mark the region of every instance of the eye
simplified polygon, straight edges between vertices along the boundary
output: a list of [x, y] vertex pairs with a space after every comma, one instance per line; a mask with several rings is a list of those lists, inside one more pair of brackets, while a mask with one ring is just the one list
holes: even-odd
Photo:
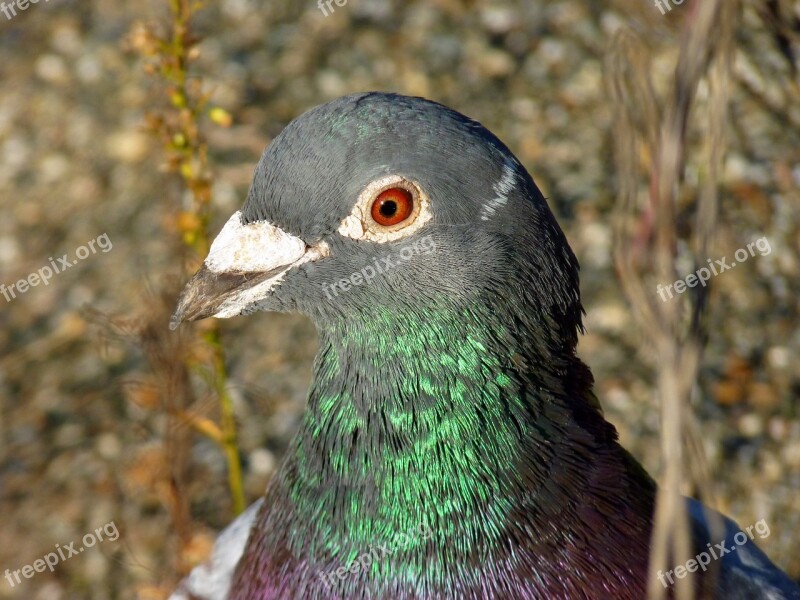
[[337, 230], [340, 235], [354, 239], [382, 243], [397, 241], [414, 234], [432, 220], [431, 199], [419, 183], [403, 175], [390, 174], [371, 181], [362, 189], [352, 207], [350, 214], [342, 220]]
[[411, 192], [403, 188], [395, 187], [386, 190], [380, 193], [373, 202], [371, 208], [371, 215], [373, 220], [381, 226], [393, 226], [403, 222], [411, 216], [414, 210], [414, 198]]

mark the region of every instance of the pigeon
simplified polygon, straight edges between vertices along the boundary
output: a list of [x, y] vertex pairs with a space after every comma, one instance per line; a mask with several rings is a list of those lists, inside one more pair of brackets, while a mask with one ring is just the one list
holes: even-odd
[[[179, 298], [171, 326], [208, 317], [227, 318], [262, 311], [296, 311], [311, 317], [319, 333], [319, 348], [300, 428], [262, 499], [222, 533], [207, 564], [197, 567], [174, 593], [173, 599], [285, 600], [370, 599], [645, 599], [657, 484], [618, 442], [616, 429], [603, 418], [589, 368], [575, 354], [583, 327], [578, 262], [538, 187], [514, 154], [481, 124], [437, 102], [394, 94], [373, 92], [343, 97], [312, 109], [292, 121], [268, 146], [259, 162], [244, 206], [230, 217]], [[800, 588], [756, 547], [753, 526], [745, 530], [724, 517], [716, 539], [709, 511], [695, 500], [687, 499], [697, 560], [694, 567], [659, 572], [669, 596], [680, 578], [691, 578], [701, 598], [800, 598]]]

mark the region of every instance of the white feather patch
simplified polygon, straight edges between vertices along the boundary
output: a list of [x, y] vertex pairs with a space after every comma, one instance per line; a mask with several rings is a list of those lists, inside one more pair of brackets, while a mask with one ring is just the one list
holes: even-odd
[[484, 205], [481, 215], [481, 220], [489, 220], [494, 214], [499, 209], [507, 202], [508, 196], [514, 188], [516, 184], [517, 170], [517, 166], [514, 161], [507, 159], [504, 164], [503, 173], [500, 180], [493, 185], [493, 189], [497, 196], [490, 200]]
[[253, 504], [227, 527], [217, 538], [208, 561], [194, 569], [169, 598], [169, 600], [187, 600], [194, 598], [201, 600], [220, 600], [228, 597], [232, 578], [237, 564], [243, 554], [247, 540], [263, 500], [263, 497]]

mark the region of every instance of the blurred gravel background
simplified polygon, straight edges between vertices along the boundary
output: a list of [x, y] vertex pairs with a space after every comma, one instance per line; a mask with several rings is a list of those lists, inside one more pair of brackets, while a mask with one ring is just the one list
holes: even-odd
[[[106, 232], [114, 245], [8, 302], [0, 295], [0, 571], [15, 570], [113, 520], [122, 534], [14, 587], [0, 578], [0, 598], [53, 599], [160, 598], [175, 578], [169, 518], [151, 487], [159, 466], [163, 418], [148, 402], [153, 393], [141, 353], [109, 335], [86, 315], [85, 306], [126, 319], [157, 308], [152, 289], [178, 285], [183, 264], [167, 235], [182, 189], [159, 169], [160, 149], [140, 128], [153, 97], [152, 83], [122, 41], [136, 21], [165, 18], [165, 1], [53, 0], [34, 4], [10, 20], [0, 12], [0, 283], [10, 284]], [[653, 393], [653, 358], [633, 323], [611, 267], [611, 214], [615, 199], [611, 110], [603, 81], [604, 56], [616, 31], [627, 26], [647, 41], [655, 58], [653, 77], [662, 92], [675, 66], [681, 21], [691, 18], [689, 1], [663, 16], [650, 0], [608, 1], [350, 0], [327, 19], [311, 0], [223, 0], [211, 3], [197, 16], [197, 30], [204, 38], [195, 67], [218, 104], [234, 115], [233, 127], [208, 129], [216, 177], [213, 233], [241, 205], [262, 149], [289, 121], [307, 108], [346, 93], [374, 89], [431, 97], [481, 121], [517, 154], [548, 198], [582, 264], [582, 289], [588, 329], [580, 350], [596, 376], [598, 396], [625, 443], [653, 474], [659, 473], [658, 414]], [[738, 37], [732, 107], [716, 259], [766, 235], [773, 250], [713, 279], [710, 335], [697, 407], [721, 509], [746, 526], [764, 517], [772, 533], [759, 543], [778, 564], [800, 579], [800, 211], [800, 90], [797, 71], [784, 56], [800, 49], [775, 38], [765, 11], [774, 2], [747, 1]], [[248, 502], [259, 497], [299, 420], [316, 345], [314, 327], [297, 315], [261, 314], [223, 324], [240, 427]], [[199, 536], [198, 551], [231, 517], [222, 455], [210, 441], [195, 435], [189, 496]], [[800, 28], [800, 2], [784, 4], [788, 25]], [[690, 186], [703, 174], [691, 155], [685, 178]], [[689, 138], [701, 145], [705, 131], [699, 122]]]

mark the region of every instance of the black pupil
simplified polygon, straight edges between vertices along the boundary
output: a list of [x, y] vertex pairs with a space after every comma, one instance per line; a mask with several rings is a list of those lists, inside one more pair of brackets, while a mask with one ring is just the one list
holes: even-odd
[[390, 217], [394, 216], [397, 211], [397, 203], [392, 200], [387, 200], [381, 204], [380, 209], [380, 213], [385, 217]]

